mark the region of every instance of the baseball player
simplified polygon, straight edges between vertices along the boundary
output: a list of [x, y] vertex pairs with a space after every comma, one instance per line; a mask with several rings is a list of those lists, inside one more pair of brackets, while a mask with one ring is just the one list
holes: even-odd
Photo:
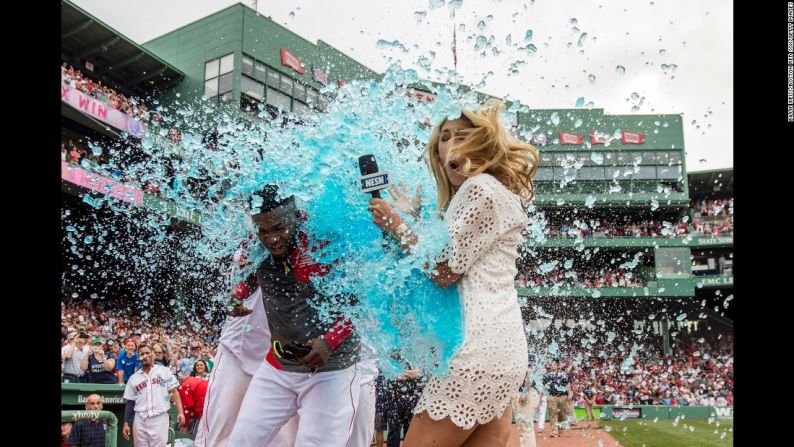
[[[194, 443], [195, 447], [226, 447], [248, 386], [253, 376], [264, 361], [270, 342], [270, 333], [262, 300], [262, 291], [258, 288], [251, 294], [252, 289], [256, 284], [256, 275], [250, 275], [247, 280], [239, 283], [232, 291], [233, 298], [231, 310], [223, 326], [217, 351], [213, 360], [214, 365], [209, 378], [203, 411]], [[289, 434], [293, 426], [298, 426], [296, 422], [286, 425], [269, 445], [275, 447], [279, 447], [291, 445]], [[247, 259], [245, 252], [247, 245], [247, 240], [234, 256], [234, 265], [241, 271], [245, 271], [252, 265]], [[235, 270], [231, 270], [229, 277], [233, 277]]]
[[182, 405], [178, 390], [179, 383], [171, 370], [161, 365], [154, 364], [154, 357], [149, 346], [141, 344], [138, 348], [137, 354], [141, 364], [141, 369], [132, 374], [127, 382], [124, 394], [126, 404], [122, 434], [126, 440], [130, 440], [130, 423], [134, 420], [134, 447], [165, 447], [168, 440], [169, 417], [168, 412], [170, 405], [169, 396], [175, 403], [177, 410], [177, 417], [179, 425], [184, 425], [185, 419]]
[[375, 381], [379, 373], [375, 350], [362, 341], [362, 359], [356, 366], [360, 382], [360, 394], [351, 435], [346, 446], [347, 447], [366, 447], [370, 446], [372, 440], [375, 427], [376, 396]]
[[332, 324], [322, 324], [315, 304], [329, 299], [314, 286], [310, 278], [327, 274], [331, 266], [317, 263], [311, 255], [314, 250], [307, 234], [300, 231], [300, 216], [293, 197], [279, 199], [276, 187], [268, 185], [258, 195], [263, 199], [252, 219], [258, 229], [258, 237], [272, 255], [256, 268], [257, 282], [262, 291], [264, 305], [272, 340], [280, 342], [284, 350], [270, 348], [263, 363], [251, 380], [229, 440], [229, 445], [238, 446], [266, 445], [273, 441], [281, 427], [297, 414], [299, 418], [295, 444], [301, 447], [344, 447], [350, 438], [359, 400], [360, 384], [355, 365], [359, 358], [359, 343], [350, 321], [341, 316]]
[[[360, 377], [360, 389], [359, 398], [351, 435], [345, 447], [369, 447], [371, 443], [375, 426], [376, 396], [375, 381], [379, 373], [375, 351], [362, 341], [362, 357], [366, 357], [356, 364], [356, 370]], [[279, 431], [278, 442], [274, 441], [269, 444], [273, 447], [296, 447], [295, 441], [297, 436], [299, 418], [295, 416]]]

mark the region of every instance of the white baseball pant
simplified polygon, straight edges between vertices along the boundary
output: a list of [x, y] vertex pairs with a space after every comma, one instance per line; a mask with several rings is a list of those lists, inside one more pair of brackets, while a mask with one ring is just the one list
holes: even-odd
[[373, 439], [374, 429], [375, 409], [376, 393], [374, 380], [361, 384], [360, 389], [360, 394], [352, 433], [346, 447], [366, 447], [370, 446]]
[[168, 411], [158, 415], [146, 418], [142, 417], [145, 413], [136, 413], [133, 423], [133, 442], [135, 447], [166, 447], [168, 439], [169, 418]]
[[322, 372], [312, 375], [305, 373], [293, 373], [277, 369], [265, 361], [250, 383], [229, 440], [229, 446], [245, 446], [268, 445], [273, 441], [281, 428], [297, 414], [299, 419], [295, 445], [302, 447], [345, 447], [352, 431], [360, 394], [360, 385], [355, 365], [339, 371]]
[[547, 413], [547, 397], [544, 393], [541, 396], [537, 414], [538, 428], [539, 431], [543, 431], [545, 422], [547, 416], [546, 411]]
[[[203, 412], [198, 428], [194, 443], [194, 447], [226, 447], [235, 444], [229, 444], [229, 439], [247, 390], [252, 379], [240, 366], [239, 360], [223, 345], [219, 345], [213, 361], [214, 367], [209, 377]], [[273, 447], [281, 447], [293, 444], [289, 441], [289, 427], [285, 427], [270, 444], [261, 444]]]

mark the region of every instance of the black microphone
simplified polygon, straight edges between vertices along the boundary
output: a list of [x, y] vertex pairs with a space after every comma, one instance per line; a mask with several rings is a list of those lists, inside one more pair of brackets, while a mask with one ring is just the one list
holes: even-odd
[[359, 179], [362, 191], [365, 193], [369, 192], [373, 198], [381, 198], [380, 190], [388, 187], [389, 185], [387, 173], [378, 172], [378, 166], [373, 154], [368, 154], [363, 156], [359, 157], [358, 162], [360, 170], [361, 176]]
[[[381, 198], [380, 190], [389, 187], [388, 174], [379, 172], [377, 163], [373, 154], [369, 154], [359, 157], [358, 161], [361, 175], [359, 179], [362, 192], [371, 194], [372, 198]], [[387, 246], [390, 238], [385, 229], [382, 233], [384, 239], [383, 246]]]

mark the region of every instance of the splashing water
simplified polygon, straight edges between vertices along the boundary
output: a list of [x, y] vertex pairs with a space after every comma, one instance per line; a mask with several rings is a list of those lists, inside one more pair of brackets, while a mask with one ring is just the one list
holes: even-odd
[[[437, 96], [433, 102], [415, 102], [406, 95], [408, 85], [420, 82], [416, 71], [390, 67], [380, 82], [352, 81], [333, 91], [337, 96], [324, 113], [312, 112], [298, 118], [289, 114], [267, 121], [245, 121], [219, 110], [206, 99], [156, 109], [162, 121], [149, 127], [141, 143], [150, 158], [126, 166], [124, 173], [144, 183], [160, 184], [160, 197], [170, 202], [182, 216], [199, 216], [200, 228], [179, 237], [166, 231], [173, 219], [153, 212], [142, 218], [134, 205], [113, 199], [82, 197], [86, 203], [119, 216], [104, 228], [114, 234], [134, 220], [146, 231], [124, 244], [110, 245], [98, 238], [71, 237], [78, 242], [85, 241], [138, 269], [140, 278], [156, 278], [166, 263], [199, 283], [196, 304], [176, 300], [175, 311], [192, 309], [198, 315], [210, 314], [224, 307], [229, 287], [252, 272], [236, 271], [233, 278], [210, 273], [227, 269], [228, 259], [253, 230], [248, 199], [265, 184], [278, 184], [281, 196], [294, 195], [299, 208], [309, 216], [302, 229], [328, 244], [314, 253], [318, 260], [335, 266], [327, 276], [313, 279], [318, 289], [330, 296], [356, 295], [357, 304], [332, 299], [317, 307], [321, 321], [330, 322], [335, 311], [343, 310], [383, 360], [396, 349], [414, 367], [437, 373], [445, 372], [450, 358], [462, 341], [462, 308], [456, 287], [442, 289], [429, 280], [426, 262], [432, 264], [447, 242], [446, 225], [434, 205], [435, 184], [423, 161], [424, 144], [432, 130], [424, 123], [459, 117], [461, 106], [479, 108], [475, 93], [458, 91], [455, 85], [431, 88]], [[372, 223], [367, 207], [368, 197], [359, 191], [357, 158], [366, 153], [373, 154], [390, 179], [423, 186], [424, 213], [417, 218], [402, 216], [422, 242], [407, 256], [393, 243], [384, 249], [382, 234]], [[270, 253], [254, 238], [248, 249], [248, 257], [255, 266], [267, 259]], [[204, 143], [204, 136], [199, 129], [217, 129], [218, 145], [210, 151]], [[173, 141], [166, 129], [175, 126], [185, 129], [181, 141]], [[377, 45], [406, 49], [400, 42], [380, 40]], [[146, 255], [129, 249], [142, 243], [149, 246]], [[529, 233], [542, 233], [542, 225], [530, 222]], [[75, 236], [84, 231], [77, 225], [69, 224]], [[387, 372], [397, 367], [389, 362], [380, 366]], [[266, 110], [253, 111], [268, 117]], [[156, 295], [154, 288], [145, 293]]]

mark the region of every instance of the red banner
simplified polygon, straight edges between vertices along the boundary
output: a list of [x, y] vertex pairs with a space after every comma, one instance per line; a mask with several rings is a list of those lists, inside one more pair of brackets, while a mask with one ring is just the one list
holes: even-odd
[[566, 132], [560, 132], [559, 136], [560, 145], [578, 145], [583, 144], [583, 135]]
[[437, 95], [432, 93], [425, 92], [413, 89], [408, 89], [405, 96], [411, 99], [415, 99], [418, 103], [427, 102], [431, 102], [435, 100]]
[[645, 134], [629, 132], [630, 131], [622, 131], [621, 142], [624, 144], [644, 144]]
[[591, 144], [606, 144], [608, 141], [609, 137], [610, 136], [602, 132], [594, 131], [590, 133], [590, 138]]
[[304, 70], [302, 65], [299, 59], [291, 53], [285, 48], [281, 48], [281, 61], [282, 65], [287, 66], [293, 69], [298, 73], [303, 74]]
[[531, 138], [531, 143], [533, 144], [542, 145], [546, 145], [548, 141], [546, 135], [541, 133], [537, 134], [533, 134]]
[[328, 85], [328, 78], [327, 74], [318, 68], [317, 67], [313, 67], [312, 69], [313, 79], [318, 82], [324, 85]]
[[70, 166], [66, 161], [61, 161], [62, 179], [66, 180], [79, 186], [104, 194], [108, 194], [117, 199], [142, 205], [144, 193], [139, 189], [129, 186], [123, 184], [88, 171], [76, 166]]

